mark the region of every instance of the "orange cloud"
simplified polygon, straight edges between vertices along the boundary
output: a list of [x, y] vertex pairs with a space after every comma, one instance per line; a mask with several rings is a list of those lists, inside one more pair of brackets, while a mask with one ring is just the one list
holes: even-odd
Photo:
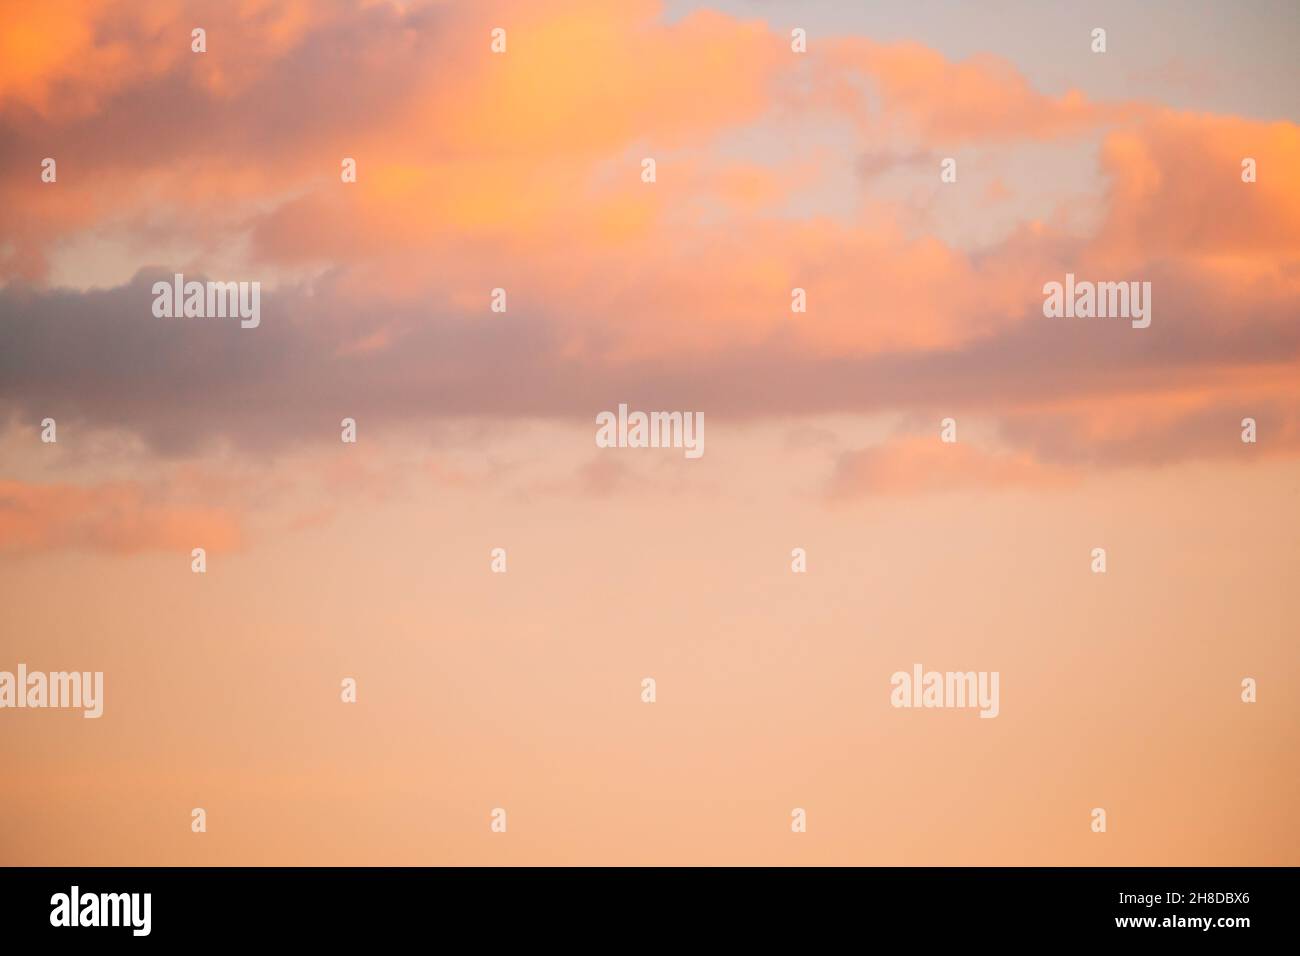
[[[31, 111], [46, 120], [58, 122], [85, 117], [98, 111], [107, 100], [174, 72], [182, 73], [198, 87], [216, 95], [229, 95], [258, 82], [269, 65], [299, 42], [307, 31], [331, 22], [346, 5], [298, 0], [247, 0], [218, 4], [192, 0], [154, 5], [122, 0], [52, 0], [35, 4], [14, 1], [4, 3], [5, 30], [0, 35], [0, 112]], [[192, 32], [197, 26], [207, 31], [208, 53], [198, 54], [191, 50]]]
[[[92, 39], [67, 31], [50, 42], [142, 51], [110, 96], [35, 116], [15, 92], [0, 104], [0, 200], [9, 212], [0, 235], [0, 275], [45, 277], [52, 258], [88, 236], [127, 262], [153, 248], [162, 274], [235, 261], [254, 279], [263, 270], [322, 276], [266, 292], [271, 318], [254, 338], [204, 339], [218, 330], [148, 325], [147, 275], [98, 295], [30, 295], [16, 285], [0, 294], [15, 320], [0, 327], [0, 401], [27, 409], [68, 395], [69, 413], [129, 424], [172, 448], [240, 429], [265, 442], [316, 421], [310, 398], [344, 386], [381, 422], [406, 414], [572, 414], [624, 382], [651, 393], [686, 392], [738, 415], [916, 408], [944, 395], [1024, 426], [1024, 412], [1105, 394], [1155, 396], [1213, 376], [1239, 386], [1258, 374], [1293, 371], [1299, 356], [1287, 322], [1300, 298], [1298, 189], [1281, 172], [1300, 161], [1297, 126], [1039, 94], [1007, 61], [982, 55], [957, 62], [916, 44], [825, 37], [803, 58], [768, 27], [705, 11], [668, 23], [658, 3], [326, 4], [305, 15], [301, 3], [268, 0], [225, 5], [209, 23], [210, 53], [196, 57], [170, 35], [198, 7], [158, 14], [108, 3], [84, 8]], [[1097, 207], [1091, 228], [1023, 218], [975, 249], [935, 234], [935, 213], [948, 201], [936, 181], [905, 199], [883, 199], [837, 146], [802, 144], [791, 117], [885, 156], [930, 157], [937, 146], [1095, 140], [1107, 183], [1059, 202]], [[1043, 323], [1041, 285], [1069, 270], [1089, 277], [1156, 279], [1154, 330], [1118, 340], [1101, 327]], [[55, 49], [33, 69], [27, 100], [61, 84], [92, 88], [75, 54]], [[1009, 172], [979, 187], [976, 209], [1012, 209], [1040, 187]], [[837, 171], [849, 174], [841, 209], [801, 211]], [[193, 391], [222, 400], [176, 404], [166, 383], [179, 362]], [[493, 287], [510, 290], [509, 321], [481, 323]], [[60, 183], [40, 185], [32, 156], [59, 155]], [[507, 23], [509, 54], [491, 55], [488, 30]], [[659, 157], [659, 182], [640, 183], [639, 158]], [[340, 157], [358, 158], [359, 182], [338, 182]], [[1258, 158], [1259, 183], [1240, 183], [1242, 155]], [[242, 371], [234, 377], [206, 358], [216, 346]], [[794, 287], [807, 290], [808, 313], [789, 311]], [[171, 118], [159, 136], [156, 108]]]
[[962, 442], [947, 444], [935, 438], [911, 437], [872, 447], [844, 453], [838, 459], [828, 489], [828, 498], [834, 502], [872, 495], [899, 495], [971, 489], [1012, 491], [1027, 488], [1056, 487], [1070, 480], [1068, 473], [1056, 467], [1043, 464], [1025, 453], [1003, 453], [984, 451]]
[[[1112, 263], [1180, 255], [1237, 260], [1248, 258], [1261, 271], [1270, 271], [1281, 263], [1300, 260], [1300, 184], [1294, 172], [1300, 168], [1300, 126], [1289, 122], [1264, 122], [1240, 118], [1161, 111], [1147, 122], [1119, 129], [1107, 135], [1101, 157], [1102, 167], [1112, 179], [1106, 223], [1096, 241], [1099, 249]], [[1257, 182], [1242, 182], [1242, 165], [1245, 158], [1255, 159]]]
[[[655, 23], [662, 5], [654, 0], [613, 3], [571, 2], [509, 5], [509, 55], [484, 56], [471, 45], [472, 56], [461, 56], [468, 68], [467, 82], [451, 87], [441, 82], [415, 94], [411, 105], [424, 117], [438, 116], [439, 123], [413, 128], [430, 141], [454, 152], [528, 157], [559, 154], [574, 157], [603, 153], [640, 141], [656, 151], [671, 148], [701, 134], [709, 135], [762, 114], [770, 105], [767, 84], [774, 71], [789, 60], [761, 23], [742, 23], [713, 11], [699, 11], [672, 25]], [[482, 51], [487, 51], [487, 30], [482, 31]]]
[[856, 74], [871, 78], [883, 100], [883, 132], [902, 132], [916, 137], [923, 145], [950, 147], [1015, 139], [1041, 140], [1076, 134], [1106, 122], [1138, 114], [1141, 107], [1092, 103], [1076, 89], [1054, 98], [1036, 92], [1010, 61], [985, 53], [956, 62], [921, 44], [908, 42], [885, 44], [863, 38], [826, 39], [824, 86], [836, 91], [835, 102], [854, 113], [865, 127], [872, 124], [866, 98], [846, 80]]
[[113, 482], [86, 487], [64, 484], [38, 485], [15, 481], [0, 481], [0, 549], [17, 553], [68, 548], [79, 548], [117, 553], [132, 553], [150, 550], [173, 550], [185, 552], [200, 546], [212, 551], [231, 551], [240, 547], [242, 535], [235, 516], [216, 508], [179, 506], [158, 502], [149, 489], [135, 482]]

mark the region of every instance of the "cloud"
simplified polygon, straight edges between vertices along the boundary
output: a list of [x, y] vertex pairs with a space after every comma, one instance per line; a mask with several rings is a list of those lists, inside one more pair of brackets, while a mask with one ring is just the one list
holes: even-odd
[[[339, 419], [353, 416], [371, 429], [457, 417], [589, 419], [593, 411], [624, 400], [638, 407], [693, 408], [738, 419], [845, 411], [968, 409], [1009, 418], [1109, 398], [1148, 411], [1212, 381], [1227, 413], [1260, 401], [1283, 408], [1294, 395], [1300, 344], [1296, 298], [1283, 283], [1233, 291], [1209, 277], [1168, 269], [1154, 273], [1154, 319], [1150, 330], [1133, 330], [1125, 321], [1043, 319], [1039, 303], [1001, 323], [1004, 327], [954, 347], [938, 334], [929, 348], [900, 330], [891, 348], [864, 354], [827, 347], [839, 309], [847, 316], [852, 297], [834, 307], [814, 297], [808, 319], [767, 319], [757, 330], [717, 321], [673, 359], [642, 339], [674, 292], [671, 282], [657, 300], [633, 301], [638, 284], [625, 292], [625, 307], [613, 312], [596, 287], [588, 301], [562, 312], [563, 297], [517, 296], [504, 317], [487, 312], [485, 295], [472, 314], [435, 303], [369, 303], [340, 276], [263, 294], [261, 327], [245, 331], [233, 320], [155, 318], [150, 310], [153, 273], [143, 273], [127, 286], [85, 293], [7, 288], [0, 295], [0, 409], [25, 421], [47, 417], [138, 433], [163, 455], [185, 455], [222, 440], [244, 448], [272, 448], [337, 439]], [[362, 350], [344, 347], [371, 334], [372, 327], [386, 329], [391, 345]], [[885, 312], [876, 321], [907, 324], [907, 312]], [[774, 289], [772, 312], [788, 308], [785, 296]], [[607, 316], [622, 315], [633, 328], [612, 327]]]
[[156, 490], [134, 482], [114, 482], [88, 486], [64, 484], [34, 484], [0, 479], [0, 552], [28, 552], [69, 548], [129, 554], [149, 550], [172, 550], [187, 553], [196, 546], [213, 551], [232, 551], [241, 547], [242, 535], [237, 517], [220, 509], [173, 504], [156, 500]]
[[[1300, 256], [1300, 183], [1292, 172], [1300, 167], [1300, 126], [1289, 122], [1262, 122], [1230, 117], [1161, 111], [1140, 125], [1111, 132], [1104, 141], [1100, 164], [1111, 178], [1107, 220], [1096, 240], [1098, 252], [1112, 262], [1153, 260], [1174, 255], [1232, 259], [1248, 277], [1252, 264], [1257, 275], [1285, 264], [1293, 269]], [[1242, 182], [1242, 161], [1248, 157], [1257, 161], [1257, 182]]]
[[827, 498], [834, 503], [872, 495], [902, 495], [973, 489], [1009, 491], [1061, 486], [1069, 480], [1068, 471], [1038, 462], [1029, 455], [983, 451], [965, 443], [942, 443], [936, 438], [909, 437], [882, 445], [842, 453], [837, 459], [827, 490]]
[[[977, 413], [1001, 422], [1006, 443], [1064, 464], [1066, 436], [1090, 436], [1096, 463], [1134, 461], [1146, 447], [1170, 456], [1216, 453], [1223, 423], [1257, 407], [1288, 451], [1300, 342], [1300, 189], [1281, 172], [1299, 165], [1297, 126], [1037, 93], [1008, 62], [984, 55], [955, 62], [916, 44], [827, 37], [803, 58], [767, 28], [707, 11], [666, 23], [657, 4], [323, 4], [275, 1], [224, 6], [209, 22], [209, 54], [189, 54], [190, 7], [153, 12], [132, 3], [88, 6], [0, 90], [0, 200], [10, 212], [0, 232], [0, 276], [25, 277], [0, 288], [0, 413], [34, 422], [45, 416], [140, 434], [157, 454], [183, 456], [223, 440], [248, 450], [336, 439], [340, 417], [365, 418], [367, 429], [454, 417], [585, 419], [618, 401], [749, 419], [838, 412]], [[1094, 206], [1091, 228], [1024, 217], [1002, 238], [969, 249], [938, 239], [929, 226], [943, 193], [920, 204], [874, 194], [876, 172], [954, 150], [1030, 142], [1095, 144], [1102, 191], [1060, 194], [1061, 207]], [[1083, 278], [1152, 281], [1154, 325], [1043, 319], [1041, 285], [1071, 271]], [[173, 275], [265, 282], [261, 326], [152, 317], [150, 284]], [[153, 251], [157, 264], [107, 288], [50, 289], [51, 262], [76, 275], [78, 242], [89, 237], [127, 260]], [[1149, 426], [1139, 439], [1106, 430], [1103, 407], [1141, 406]], [[837, 169], [853, 193], [831, 213], [799, 212]], [[1009, 173], [980, 191], [1012, 209], [1026, 184]], [[123, 50], [141, 52], [102, 89], [90, 78]], [[20, 21], [19, 32], [41, 31], [71, 8], [55, 6]], [[34, 157], [58, 155], [60, 182], [40, 184]], [[488, 29], [509, 22], [509, 54], [489, 53]], [[338, 182], [340, 157], [358, 158], [359, 183]], [[641, 156], [659, 157], [659, 182], [639, 182]], [[1240, 158], [1258, 158], [1259, 183], [1240, 182]], [[509, 313], [488, 312], [489, 294], [507, 288]], [[808, 313], [790, 313], [792, 288], [807, 290]], [[1200, 388], [1206, 404], [1191, 413], [1184, 400]], [[837, 148], [799, 138], [823, 130]]]
[[636, 480], [629, 466], [622, 460], [606, 455], [596, 455], [577, 469], [577, 483], [584, 497], [600, 498], [609, 497]]
[[[880, 133], [906, 136], [928, 148], [1024, 140], [1042, 140], [1079, 135], [1100, 125], [1139, 115], [1144, 107], [1128, 104], [1095, 104], [1075, 89], [1053, 98], [1035, 91], [1012, 63], [998, 56], [981, 54], [953, 62], [937, 51], [914, 42], [882, 43], [859, 37], [827, 38], [820, 76], [824, 94], [829, 91], [838, 105], [852, 112], [865, 127]], [[881, 110], [871, 110], [872, 97], [852, 80], [857, 76], [870, 81], [870, 92], [880, 100]]]

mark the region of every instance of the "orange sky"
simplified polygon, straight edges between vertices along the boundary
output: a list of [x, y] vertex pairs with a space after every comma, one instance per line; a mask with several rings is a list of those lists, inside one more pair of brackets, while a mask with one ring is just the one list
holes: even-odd
[[[0, 633], [0, 670], [104, 670], [105, 714], [0, 710], [0, 862], [20, 864], [392, 863], [1293, 864], [1297, 859], [1297, 492], [1300, 488], [1300, 130], [1294, 116], [1270, 118], [1170, 103], [1135, 81], [1117, 98], [1096, 54], [1061, 92], [997, 49], [954, 60], [941, 24], [903, 40], [844, 29], [811, 33], [807, 53], [792, 53], [785, 16], [584, 0], [467, 4], [273, 0], [165, 5], [99, 1], [4, 5], [0, 50]], [[889, 676], [920, 661], [927, 669], [1000, 672], [1001, 714], [891, 709]], [[595, 415], [619, 407], [703, 411], [707, 453], [595, 447]], [[1042, 286], [1065, 276], [1152, 283], [1154, 321], [1044, 319]], [[262, 283], [261, 324], [153, 316], [152, 282], [185, 277]], [[1249, 56], [1250, 39], [1227, 32], [1230, 59]], [[208, 573], [190, 573], [192, 547], [208, 549]], [[492, 808], [509, 810], [508, 833], [489, 832]], [[790, 833], [791, 808], [808, 810], [808, 833]], [[790, 573], [793, 547], [808, 549], [808, 573]], [[342, 678], [358, 679], [358, 703], [339, 701]], [[191, 808], [208, 810], [208, 833], [190, 832]], [[1107, 808], [1108, 832], [1089, 831], [1091, 808]], [[357, 444], [339, 443], [343, 417], [357, 419]], [[1107, 548], [1107, 574], [1090, 573], [1092, 548]], [[507, 53], [490, 52], [492, 27], [508, 29]], [[1242, 678], [1258, 680], [1259, 702], [1241, 703]], [[1249, 99], [1248, 79], [1208, 62]], [[342, 158], [357, 159], [357, 183], [339, 181]], [[1258, 421], [1258, 443], [1240, 441], [1242, 418]], [[190, 29], [202, 25], [208, 52], [190, 52]], [[939, 181], [943, 158], [957, 159], [957, 183]], [[507, 313], [489, 310], [492, 289], [508, 290]], [[495, 547], [509, 553], [507, 574], [490, 572]], [[957, 420], [958, 443], [938, 440], [946, 417]], [[807, 290], [807, 313], [790, 312], [793, 288]], [[40, 441], [44, 418], [57, 420], [58, 443]], [[1088, 31], [1042, 41], [1087, 46]]]

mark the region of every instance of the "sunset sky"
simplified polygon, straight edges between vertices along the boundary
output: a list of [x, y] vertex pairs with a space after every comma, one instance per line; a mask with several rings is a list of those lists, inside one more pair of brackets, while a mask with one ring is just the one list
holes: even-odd
[[[174, 3], [0, 0], [0, 670], [104, 671], [104, 717], [66, 710], [0, 709], [0, 864], [1141, 864], [1300, 864], [1300, 83], [1300, 13], [1293, 2], [995, 3], [594, 0], [241, 0]], [[1001, 714], [891, 708], [889, 675], [917, 664], [941, 671], [999, 671]], [[596, 415], [619, 407], [704, 413], [706, 453], [595, 446]], [[1043, 317], [1043, 286], [1065, 278], [1152, 283], [1151, 321]], [[156, 317], [152, 285], [185, 279], [261, 282], [261, 320]], [[496, 807], [509, 811], [508, 833], [488, 829]], [[791, 573], [791, 549], [807, 550], [807, 573]], [[808, 832], [790, 832], [794, 807], [807, 809]], [[492, 573], [492, 549], [508, 551], [508, 573]]]

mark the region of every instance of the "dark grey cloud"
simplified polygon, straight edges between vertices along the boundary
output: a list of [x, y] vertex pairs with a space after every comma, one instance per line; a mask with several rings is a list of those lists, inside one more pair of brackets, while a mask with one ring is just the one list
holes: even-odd
[[[570, 419], [585, 423], [622, 401], [635, 407], [703, 410], [718, 421], [835, 412], [909, 412], [998, 417], [1008, 440], [1052, 460], [1155, 460], [1213, 452], [1224, 429], [1252, 412], [1295, 446], [1297, 410], [1279, 398], [1258, 409], [1249, 369], [1273, 376], [1300, 363], [1300, 325], [1293, 300], [1233, 306], [1176, 269], [1154, 273], [1154, 318], [1150, 329], [1132, 329], [1126, 320], [1048, 319], [1035, 312], [1003, 333], [956, 349], [838, 358], [809, 357], [786, 332], [748, 348], [630, 363], [574, 357], [552, 314], [513, 307], [508, 317], [467, 316], [432, 305], [381, 306], [348, 298], [339, 272], [307, 285], [263, 291], [260, 328], [243, 330], [236, 319], [160, 319], [152, 315], [152, 284], [172, 272], [149, 268], [121, 287], [83, 292], [11, 287], [0, 289], [0, 415], [32, 421], [45, 417], [137, 432], [160, 454], [182, 454], [219, 439], [263, 450], [336, 436], [341, 417], [365, 418], [367, 430], [476, 416]], [[1222, 384], [1230, 372], [1242, 383], [1243, 396], [1178, 416], [1151, 413], [1152, 431], [1132, 429], [1139, 437], [1110, 443], [1080, 442], [1082, 424], [1053, 403], [1130, 395], [1136, 420], [1169, 392]], [[366, 352], [352, 346], [382, 329], [389, 344]]]

